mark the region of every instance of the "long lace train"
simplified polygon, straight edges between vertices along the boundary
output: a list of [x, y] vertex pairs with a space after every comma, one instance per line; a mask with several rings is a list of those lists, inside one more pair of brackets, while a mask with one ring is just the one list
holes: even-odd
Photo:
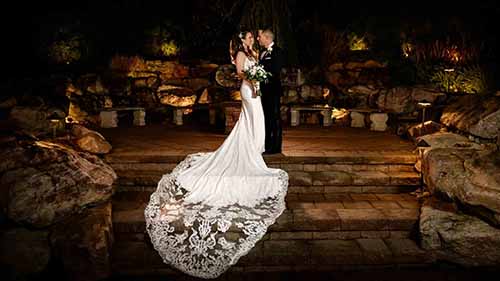
[[145, 211], [147, 230], [155, 249], [159, 252], [165, 262], [190, 275], [203, 278], [216, 278], [237, 262], [239, 258], [247, 254], [265, 234], [269, 226], [273, 224], [286, 208], [284, 199], [286, 195], [288, 184], [288, 174], [280, 169], [278, 178], [280, 185], [277, 193], [273, 196], [265, 198], [254, 207], [247, 207], [236, 204], [229, 206], [212, 206], [201, 204], [184, 203], [183, 198], [186, 192], [176, 181], [176, 175], [183, 170], [188, 169], [196, 158], [206, 156], [207, 152], [190, 155], [175, 168], [171, 174], [164, 175], [158, 185], [158, 190], [152, 195]]

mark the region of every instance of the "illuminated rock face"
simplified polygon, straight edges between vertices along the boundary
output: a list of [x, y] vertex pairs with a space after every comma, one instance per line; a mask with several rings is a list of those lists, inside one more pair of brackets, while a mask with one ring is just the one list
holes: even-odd
[[500, 97], [496, 96], [487, 99], [477, 96], [464, 96], [450, 101], [448, 106], [444, 108], [441, 118], [441, 122], [445, 125], [473, 135], [488, 139], [495, 139], [499, 137], [500, 123]]
[[113, 183], [116, 179], [116, 175], [112, 168], [97, 157], [84, 152], [78, 152], [66, 146], [48, 142], [39, 141], [29, 145], [13, 147], [2, 151], [0, 156], [3, 161], [0, 165], [0, 184], [8, 191], [6, 201], [8, 201], [7, 210], [8, 217], [19, 224], [37, 227], [46, 227], [58, 222], [82, 210], [91, 205], [109, 200], [113, 192]]
[[333, 85], [338, 89], [346, 89], [353, 85], [370, 85], [380, 87], [388, 83], [389, 77], [386, 68], [388, 66], [373, 59], [369, 59], [365, 61], [349, 61], [344, 63], [340, 62], [334, 63], [330, 65], [324, 75], [329, 84]]
[[195, 104], [197, 96], [194, 91], [188, 88], [170, 85], [163, 85], [158, 88], [158, 92], [157, 94], [160, 100], [160, 103], [164, 105], [168, 105], [176, 107], [182, 107], [191, 106]]
[[160, 102], [164, 105], [168, 105], [176, 107], [185, 107], [194, 105], [196, 100], [196, 95], [184, 97], [180, 97], [175, 95], [169, 94], [165, 94], [167, 95], [161, 95]]
[[415, 125], [409, 128], [408, 130], [408, 134], [412, 140], [416, 140], [419, 137], [426, 135], [435, 133], [440, 131], [445, 128], [439, 123], [437, 123], [433, 121], [426, 121], [423, 125], [422, 127], [422, 124]]
[[483, 149], [479, 145], [472, 143], [465, 142], [458, 142], [452, 147], [433, 148], [432, 145], [424, 154], [422, 164], [422, 169], [425, 182], [432, 193], [438, 193], [443, 194], [465, 206], [473, 213], [495, 225], [500, 226], [500, 152]]
[[422, 88], [418, 87], [396, 87], [380, 93], [376, 102], [377, 105], [381, 110], [394, 112], [399, 113], [408, 113], [417, 110], [417, 106], [418, 102], [426, 101], [431, 103], [444, 96], [444, 94], [440, 92], [435, 91], [431, 89]]
[[87, 130], [87, 132], [79, 135], [76, 141], [77, 145], [83, 150], [91, 153], [98, 154], [104, 154], [109, 153], [112, 147], [110, 143], [106, 141], [106, 139], [100, 134], [96, 132], [91, 130]]

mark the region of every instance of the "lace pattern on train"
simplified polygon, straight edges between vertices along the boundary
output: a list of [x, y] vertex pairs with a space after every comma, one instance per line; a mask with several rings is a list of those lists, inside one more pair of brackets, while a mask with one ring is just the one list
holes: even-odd
[[157, 191], [151, 195], [150, 201], [145, 210], [145, 216], [147, 229], [153, 245], [165, 262], [190, 275], [203, 278], [216, 278], [237, 262], [239, 258], [247, 254], [265, 234], [269, 226], [273, 224], [286, 208], [285, 201], [288, 185], [288, 174], [280, 169], [278, 175], [279, 187], [273, 196], [264, 198], [253, 207], [241, 206], [237, 204], [228, 206], [217, 207], [201, 204], [188, 204], [182, 201], [187, 190], [180, 185], [176, 178], [179, 173], [188, 168], [199, 159], [205, 157], [208, 153], [196, 153], [188, 156], [169, 174], [164, 175], [158, 185]]

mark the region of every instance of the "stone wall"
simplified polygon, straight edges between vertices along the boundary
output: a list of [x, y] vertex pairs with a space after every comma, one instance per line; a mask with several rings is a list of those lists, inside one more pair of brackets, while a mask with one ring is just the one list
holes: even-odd
[[137, 57], [115, 57], [111, 62], [109, 68], [100, 73], [92, 73], [80, 76], [67, 85], [66, 92], [71, 101], [69, 114], [73, 120], [80, 122], [99, 123], [98, 117], [100, 109], [107, 107], [125, 107], [136, 106], [143, 107], [148, 111], [164, 111], [168, 108], [179, 107], [191, 107], [197, 103], [204, 92], [208, 92], [209, 98], [214, 99], [221, 98], [213, 96], [225, 96], [220, 99], [230, 100], [230, 94], [215, 82], [215, 73], [219, 66], [205, 61], [196, 61], [184, 63], [176, 61], [146, 61]]

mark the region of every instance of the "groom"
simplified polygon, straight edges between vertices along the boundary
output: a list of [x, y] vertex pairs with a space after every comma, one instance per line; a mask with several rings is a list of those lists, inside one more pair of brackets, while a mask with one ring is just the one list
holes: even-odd
[[257, 39], [263, 51], [260, 55], [259, 63], [263, 65], [264, 69], [272, 74], [272, 75], [268, 82], [261, 84], [261, 90], [262, 94], [261, 99], [265, 117], [265, 128], [266, 132], [265, 143], [265, 150], [264, 154], [270, 154], [281, 153], [282, 143], [282, 129], [280, 113], [280, 98], [283, 92], [280, 77], [281, 69], [284, 64], [284, 57], [282, 49], [277, 46], [274, 42], [274, 33], [268, 29], [263, 30], [259, 30]]

